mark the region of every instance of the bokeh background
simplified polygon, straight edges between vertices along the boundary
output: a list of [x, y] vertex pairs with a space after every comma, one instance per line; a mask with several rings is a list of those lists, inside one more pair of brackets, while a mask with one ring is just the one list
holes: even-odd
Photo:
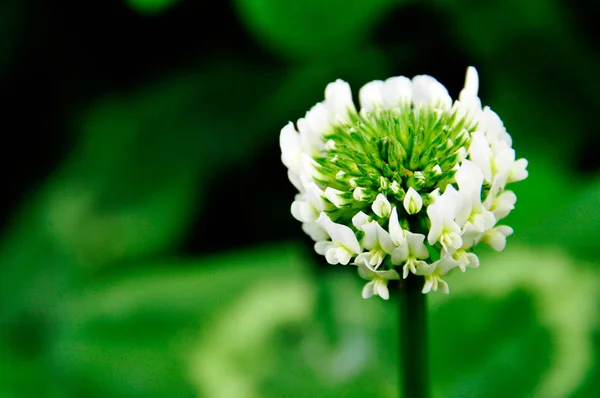
[[323, 98], [325, 84], [341, 77], [356, 90], [368, 81], [398, 75], [431, 74], [457, 96], [468, 64], [476, 66], [481, 76], [480, 97], [503, 118], [519, 156], [528, 158], [530, 178], [514, 185], [519, 203], [507, 222], [516, 230], [503, 253], [480, 252], [482, 268], [450, 275], [451, 295], [430, 294], [431, 386], [436, 397], [595, 397], [600, 395], [599, 335], [600, 126], [598, 1], [583, 1], [364, 0], [226, 0], [220, 1], [166, 0], [46, 1], [1, 0], [0, 5], [0, 95], [2, 99], [0, 285], [0, 397], [198, 397], [221, 398], [301, 397], [396, 397], [399, 393], [397, 293], [388, 301], [360, 299], [362, 282], [351, 268], [326, 266], [288, 211], [295, 192], [280, 161], [278, 131]]

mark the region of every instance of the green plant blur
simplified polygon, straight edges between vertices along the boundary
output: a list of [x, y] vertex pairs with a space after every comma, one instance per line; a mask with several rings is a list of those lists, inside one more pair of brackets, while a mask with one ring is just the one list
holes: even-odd
[[[319, 1], [236, 0], [229, 2], [240, 28], [270, 61], [225, 50], [201, 61], [177, 61], [125, 88], [102, 90], [101, 95], [80, 103], [63, 103], [59, 117], [72, 129], [63, 158], [12, 210], [0, 240], [0, 397], [194, 397], [227, 398], [296, 397], [398, 397], [398, 317], [396, 300], [360, 299], [361, 281], [351, 268], [323, 266], [288, 210], [294, 193], [279, 162], [278, 130], [321, 100], [326, 83], [340, 77], [352, 83], [354, 91], [369, 80], [449, 69], [439, 80], [452, 76], [451, 93], [456, 95], [468, 63], [479, 68], [481, 83], [480, 97], [500, 115], [512, 136], [518, 156], [529, 159], [529, 179], [514, 186], [519, 200], [507, 223], [516, 230], [503, 253], [480, 252], [481, 269], [450, 275], [451, 295], [430, 294], [431, 389], [436, 397], [592, 397], [600, 390], [599, 340], [600, 264], [597, 253], [600, 234], [600, 164], [590, 147], [597, 143], [600, 57], [570, 8], [556, 0], [491, 2], [453, 1]], [[27, 22], [37, 12], [14, 0], [0, 4], [0, 34], [11, 39], [0, 42], [0, 78], [9, 69]], [[418, 35], [392, 36], [403, 25], [430, 25], [461, 53], [461, 60], [427, 54], [431, 68], [418, 60], [430, 50]], [[144, 18], [165, 19], [193, 0], [126, 0], [118, 5]], [[391, 13], [398, 23], [380, 30]]]

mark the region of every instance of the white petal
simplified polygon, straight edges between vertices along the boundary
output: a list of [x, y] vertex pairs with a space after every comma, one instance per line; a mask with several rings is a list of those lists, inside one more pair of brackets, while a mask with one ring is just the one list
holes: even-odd
[[376, 198], [372, 206], [373, 211], [378, 217], [385, 218], [389, 217], [391, 210], [391, 205], [387, 199], [384, 195], [380, 193]]
[[369, 281], [364, 287], [362, 293], [362, 297], [363, 299], [367, 299], [373, 296], [375, 292], [374, 289], [374, 283], [373, 281]]
[[480, 168], [475, 163], [465, 159], [455, 174], [455, 178], [459, 187], [459, 192], [470, 200], [475, 201], [481, 201], [481, 190], [484, 178], [484, 176]]
[[478, 228], [482, 233], [490, 229], [495, 225], [497, 220], [493, 213], [489, 211], [481, 204], [477, 204], [473, 209], [472, 213], [468, 221]]
[[461, 233], [461, 237], [463, 241], [461, 248], [463, 249], [467, 249], [471, 248], [480, 241], [483, 237], [484, 233], [479, 230], [471, 223], [467, 223], [463, 229]]
[[413, 265], [409, 262], [406, 262], [404, 266], [403, 267], [403, 276], [402, 274], [403, 279], [406, 279], [411, 271], [416, 272], [416, 269], [411, 269], [411, 265]]
[[338, 247], [336, 253], [339, 263], [346, 265], [349, 263], [352, 258], [353, 253], [352, 253], [347, 249], [344, 247]]
[[450, 233], [446, 233], [445, 236], [449, 240], [442, 241], [442, 245], [446, 250], [453, 251], [461, 248], [463, 243], [459, 232], [450, 232]]
[[290, 122], [281, 130], [280, 137], [280, 145], [282, 153], [281, 157], [283, 164], [296, 174], [300, 172], [302, 148], [300, 142], [300, 137], [293, 124]]
[[288, 177], [294, 186], [298, 191], [303, 192], [305, 191], [305, 188], [298, 174], [294, 173], [292, 170], [288, 170]]
[[528, 162], [526, 159], [518, 159], [514, 164], [510, 171], [507, 183], [515, 182], [523, 180], [528, 177], [528, 173], [526, 169]]
[[427, 213], [431, 223], [430, 230], [428, 234], [428, 242], [432, 245], [441, 240], [447, 234], [460, 232], [460, 228], [454, 220], [460, 207], [462, 200], [461, 196], [452, 185], [447, 185], [444, 193], [437, 198], [434, 203], [428, 206]]
[[451, 107], [452, 101], [446, 88], [433, 77], [425, 75], [414, 76], [412, 80], [413, 98], [413, 103], [417, 106], [427, 105], [428, 106], [441, 107], [448, 110]]
[[291, 208], [291, 212], [294, 217], [299, 221], [306, 222], [314, 222], [319, 217], [319, 213], [316, 210], [311, 204], [306, 201], [297, 200], [292, 203]]
[[490, 189], [488, 195], [483, 203], [486, 209], [492, 208], [493, 201], [498, 194], [504, 190], [508, 177], [509, 172], [507, 171], [499, 172], [497, 171], [492, 180]]
[[323, 198], [324, 192], [318, 187], [314, 181], [311, 181], [305, 184], [306, 193], [306, 197], [308, 201], [319, 213], [325, 210], [326, 206], [325, 202]]
[[349, 84], [340, 79], [339, 79], [334, 82], [328, 84], [325, 90], [325, 105], [329, 112], [330, 116], [330, 121], [333, 123], [342, 122], [346, 122], [350, 121], [348, 115], [350, 110], [352, 113], [355, 109], [352, 99], [352, 93]]
[[488, 136], [489, 140], [494, 141], [498, 140], [503, 141], [507, 143], [509, 147], [512, 146], [512, 140], [510, 136], [507, 132], [501, 120], [497, 114], [488, 107], [484, 107], [483, 114], [481, 121], [482, 127], [486, 133], [486, 136]]
[[416, 274], [419, 267], [427, 266], [427, 263], [423, 261], [414, 259], [415, 258], [409, 258], [408, 260], [403, 267], [403, 278], [406, 279], [410, 273]]
[[414, 214], [418, 213], [421, 209], [423, 205], [422, 197], [418, 193], [414, 188], [410, 187], [406, 193], [403, 202], [404, 207], [408, 214]]
[[396, 265], [400, 265], [405, 263], [407, 261], [409, 254], [409, 248], [407, 244], [406, 244], [396, 248], [392, 253], [392, 264]]
[[430, 264], [426, 263], [425, 263], [418, 267], [416, 275], [424, 276], [431, 275], [437, 268], [440, 264], [442, 260], [438, 260]]
[[426, 278], [426, 281], [422, 290], [422, 293], [425, 294], [430, 292], [432, 288], [433, 284], [433, 282], [431, 278]]
[[303, 151], [310, 156], [312, 156], [323, 148], [324, 144], [323, 139], [325, 133], [329, 131], [331, 127], [328, 115], [328, 111], [322, 103], [319, 103], [314, 106], [306, 113], [305, 117], [298, 120], [297, 125], [300, 135]]
[[479, 265], [479, 261], [477, 256], [464, 250], [458, 250], [452, 254], [452, 259], [456, 261], [456, 266], [458, 266], [462, 272], [466, 272], [466, 267], [470, 266], [471, 262], [475, 262], [475, 266], [471, 268], [475, 268]]
[[355, 259], [353, 263], [359, 266], [361, 265], [365, 265], [369, 266], [372, 258], [371, 252], [362, 252], [364, 253], [360, 253]]
[[383, 109], [383, 93], [384, 85], [383, 81], [375, 80], [364, 85], [359, 91], [359, 100], [361, 107], [361, 112], [370, 112], [376, 109]]
[[303, 185], [306, 186], [312, 182], [314, 184], [314, 178], [321, 175], [320, 174], [317, 169], [319, 165], [309, 156], [305, 153], [302, 153], [301, 158], [301, 164], [300, 171], [299, 175]]
[[438, 278], [438, 288], [445, 294], [449, 294], [449, 287], [446, 281], [445, 281], [440, 278], [439, 280]]
[[349, 227], [339, 224], [335, 224], [336, 230], [334, 233], [336, 240], [342, 244], [346, 248], [351, 252], [357, 254], [361, 252], [361, 248], [359, 243], [353, 231]]
[[393, 77], [386, 80], [383, 87], [383, 97], [384, 107], [388, 109], [399, 106], [405, 105], [410, 103], [412, 99], [412, 82], [407, 78], [403, 76]]
[[472, 138], [471, 143], [469, 149], [469, 154], [472, 161], [478, 165], [484, 175], [484, 179], [488, 182], [492, 181], [491, 154], [490, 148], [486, 138], [483, 132], [477, 131], [472, 134]]
[[332, 265], [338, 264], [339, 262], [337, 255], [337, 249], [333, 244], [325, 253], [325, 257], [327, 262]]
[[389, 230], [391, 238], [395, 245], [400, 246], [406, 244], [406, 241], [403, 229], [400, 226], [396, 207], [394, 207], [391, 212], [389, 223]]
[[325, 255], [328, 250], [332, 247], [332, 242], [328, 241], [319, 241], [315, 243], [314, 248], [317, 253], [321, 255]]
[[324, 192], [324, 193], [328, 200], [332, 203], [337, 207], [340, 208], [349, 202], [341, 196], [341, 195], [345, 193], [345, 192], [329, 187], [327, 187]]
[[421, 234], [413, 233], [409, 231], [406, 231], [406, 238], [408, 242], [408, 246], [410, 250], [410, 254], [414, 257], [418, 259], [425, 259], [429, 257], [429, 252], [424, 242], [425, 236]]
[[367, 223], [362, 226], [362, 230], [366, 233], [365, 234], [361, 242], [363, 247], [366, 249], [371, 250], [375, 249], [378, 245], [378, 239], [377, 226], [380, 226], [376, 221], [372, 221]]
[[479, 80], [477, 72], [474, 67], [469, 67], [466, 72], [465, 85], [459, 96], [459, 101], [456, 103], [465, 110], [464, 111], [472, 117], [481, 118], [481, 102], [478, 96]]
[[389, 300], [389, 292], [387, 286], [387, 281], [383, 281], [379, 280], [374, 283], [376, 291], [377, 296], [378, 295], [385, 300]]
[[327, 232], [316, 222], [304, 222], [302, 226], [303, 231], [308, 235], [316, 242], [329, 239]]
[[372, 280], [376, 275], [375, 271], [373, 271], [371, 267], [364, 263], [360, 263], [359, 265], [358, 263], [358, 273], [361, 278], [367, 280]]
[[517, 198], [513, 191], [508, 190], [503, 192], [495, 198], [492, 203], [491, 210], [497, 220], [499, 220], [505, 217], [514, 209]]
[[390, 234], [377, 222], [376, 228], [377, 230], [377, 234], [379, 245], [386, 253], [391, 254], [393, 250], [394, 250], [396, 246], [392, 240]]
[[478, 268], [480, 264], [480, 262], [478, 257], [476, 254], [469, 252], [467, 255], [469, 261], [468, 262], [468, 266], [471, 268]]
[[371, 221], [371, 217], [364, 213], [364, 212], [360, 211], [352, 218], [352, 222], [355, 228], [359, 229], [357, 230], [362, 230], [363, 226]]
[[482, 241], [487, 244], [493, 249], [497, 251], [501, 251], [505, 248], [506, 242], [506, 238], [513, 233], [513, 228], [506, 226], [499, 226], [492, 229], [485, 234]]
[[363, 201], [367, 199], [367, 196], [365, 192], [365, 189], [361, 187], [356, 187], [353, 192], [353, 198], [358, 201]]
[[400, 279], [400, 275], [398, 273], [395, 269], [391, 269], [389, 270], [375, 271], [378, 277], [383, 279], [386, 280], [398, 280]]
[[360, 245], [353, 231], [348, 227], [344, 225], [335, 223], [324, 213], [321, 213], [318, 220], [317, 220], [328, 233], [335, 244], [342, 245], [353, 253], [357, 254], [361, 252]]
[[479, 82], [478, 74], [475, 68], [470, 65], [467, 69], [464, 88], [459, 95], [459, 99], [462, 101], [468, 100], [473, 97], [477, 97], [478, 94]]
[[440, 240], [441, 237], [444, 230], [444, 221], [442, 212], [439, 204], [434, 203], [427, 207], [427, 212], [431, 225], [427, 236], [429, 245], [433, 245]]

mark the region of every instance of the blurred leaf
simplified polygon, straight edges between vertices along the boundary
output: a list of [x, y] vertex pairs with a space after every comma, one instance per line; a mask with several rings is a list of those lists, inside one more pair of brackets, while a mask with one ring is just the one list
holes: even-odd
[[[322, 99], [325, 84], [336, 76], [331, 64], [311, 64], [284, 72], [232, 61], [212, 63], [197, 73], [180, 73], [178, 77], [167, 78], [137, 92], [115, 94], [102, 100], [74, 121], [73, 126], [80, 136], [67, 162], [19, 211], [0, 245], [0, 319], [10, 323], [9, 334], [19, 335], [23, 327], [17, 320], [24, 316], [39, 320], [72, 288], [89, 280], [99, 268], [122, 267], [133, 259], [169, 251], [179, 243], [208, 193], [203, 190], [206, 182], [219, 177], [219, 173], [233, 163], [242, 164], [259, 155], [262, 146], [276, 147], [279, 130], [289, 119], [298, 117], [313, 103]], [[342, 69], [351, 80], [367, 74], [379, 74], [384, 67], [377, 52], [365, 57], [356, 56], [364, 61]], [[216, 239], [214, 230], [200, 231], [200, 240], [206, 234]]]
[[[481, 268], [462, 273], [455, 272], [447, 278], [452, 290], [449, 296], [432, 295], [432, 332], [433, 374], [438, 376], [442, 384], [437, 386], [438, 396], [481, 396], [490, 397], [517, 396], [563, 397], [571, 395], [595, 365], [592, 354], [598, 343], [594, 338], [600, 326], [596, 318], [589, 315], [597, 313], [599, 299], [597, 285], [600, 274], [556, 249], [533, 249], [509, 244], [509, 248], [501, 253], [481, 257]], [[512, 380], [506, 385], [502, 380]]]
[[[396, 396], [396, 357], [388, 352], [394, 352], [398, 341], [386, 339], [397, 334], [397, 324], [391, 320], [396, 319], [393, 303], [378, 301], [366, 302], [360, 296], [360, 282], [353, 271], [347, 268], [337, 272], [329, 269], [317, 279], [331, 290], [331, 301], [315, 301], [314, 288], [283, 281], [269, 288], [261, 282], [244, 293], [237, 301], [214, 317], [200, 333], [192, 359], [191, 376], [200, 396], [219, 398], [236, 397], [332, 397]], [[337, 328], [335, 341], [329, 340], [317, 314], [317, 308], [330, 305], [332, 317], [326, 324]]]
[[[66, 164], [26, 209], [19, 228], [29, 231], [43, 230], [52, 235], [50, 240], [68, 256], [74, 256], [79, 264], [93, 267], [163, 251], [176, 244], [202, 204], [202, 184], [216, 177], [232, 163], [242, 164], [259, 155], [261, 147], [277, 142], [279, 130], [291, 116], [298, 117], [315, 102], [321, 100], [326, 83], [336, 78], [335, 64], [317, 63], [285, 71], [278, 71], [238, 61], [213, 62], [198, 73], [183, 73], [163, 80], [136, 92], [110, 96], [100, 101], [74, 123], [81, 136]], [[366, 74], [378, 75], [385, 68], [378, 52], [355, 53], [357, 62], [338, 70], [346, 70], [345, 75], [355, 79]], [[26, 242], [14, 242], [12, 246], [23, 246]], [[11, 260], [5, 258], [3, 263], [10, 264]], [[21, 237], [27, 240], [26, 232]]]
[[126, 0], [130, 7], [136, 11], [142, 14], [154, 15], [162, 12], [173, 5], [180, 0]]
[[[65, 297], [63, 303], [52, 312], [55, 338], [46, 362], [54, 379], [69, 387], [70, 396], [143, 396], [278, 397], [283, 396], [306, 397], [395, 397], [398, 389], [398, 317], [396, 300], [363, 300], [360, 296], [362, 281], [347, 267], [318, 272], [313, 279], [305, 273], [310, 262], [293, 246], [282, 245], [186, 262], [165, 260], [86, 287]], [[436, 396], [452, 397], [479, 396], [529, 396], [562, 397], [575, 390], [592, 368], [598, 323], [593, 314], [599, 299], [596, 287], [600, 275], [588, 267], [582, 267], [560, 252], [512, 246], [506, 252], [482, 257], [482, 268], [449, 276], [452, 293], [448, 296], [437, 294], [430, 295], [432, 379]], [[328, 306], [332, 321], [322, 324], [317, 307]], [[330, 301], [315, 295], [317, 282], [329, 292]], [[335, 339], [330, 341], [326, 327], [335, 328]], [[500, 390], [503, 380], [512, 382]]]
[[312, 0], [289, 2], [274, 0], [235, 0], [237, 9], [250, 31], [270, 49], [287, 57], [298, 58], [334, 58], [354, 48], [360, 48], [366, 41], [370, 32], [377, 24], [384, 13], [396, 4], [396, 0], [375, 0], [367, 1], [353, 0], [349, 1], [341, 0], [326, 1]]
[[600, 179], [593, 182], [588, 184], [583, 190], [564, 189], [562, 195], [569, 206], [564, 206], [550, 218], [541, 220], [532, 233], [539, 241], [563, 246], [571, 250], [576, 257], [597, 260], [598, 236], [600, 229]]
[[[197, 186], [211, 177], [215, 170], [232, 162], [250, 158], [265, 138], [276, 137], [277, 133], [261, 128], [261, 116], [255, 112], [261, 103], [253, 98], [259, 86], [266, 95], [277, 86], [278, 76], [270, 71], [258, 68], [247, 69], [239, 63], [222, 62], [208, 66], [200, 73], [189, 73], [179, 77], [166, 79], [138, 92], [105, 98], [73, 124], [81, 135], [68, 161], [20, 211], [0, 246], [0, 316], [10, 318], [22, 311], [42, 314], [60, 294], [90, 270], [119, 261], [165, 251], [174, 246], [190, 224], [202, 197]], [[220, 140], [221, 136], [229, 136], [231, 140]], [[233, 108], [237, 118], [230, 117]]]
[[280, 287], [302, 286], [302, 297], [297, 297], [299, 305], [307, 306], [309, 302], [307, 295], [310, 291], [304, 273], [306, 260], [301, 251], [290, 245], [277, 246], [183, 262], [176, 260], [159, 261], [160, 269], [154, 264], [147, 264], [139, 272], [131, 273], [86, 287], [68, 296], [52, 314], [58, 327], [50, 358], [56, 377], [64, 382], [74, 396], [101, 397], [161, 397], [170, 396], [185, 397], [194, 395], [190, 385], [187, 381], [191, 347], [196, 344], [197, 329], [203, 330], [211, 320], [224, 314], [223, 308], [243, 297], [246, 291], [261, 286], [265, 289], [266, 298], [272, 300], [274, 293], [280, 291]]
[[11, 345], [14, 341], [7, 341], [5, 336], [1, 336], [5, 338], [0, 339], [0, 354], [2, 359], [0, 362], [0, 397], [5, 398], [27, 398], [31, 397], [48, 398], [63, 398], [65, 395], [60, 385], [52, 376], [52, 372], [48, 371], [48, 363], [44, 361], [44, 358], [35, 353], [29, 356], [24, 356]]
[[529, 175], [527, 179], [509, 186], [517, 195], [517, 202], [514, 210], [501, 224], [510, 225], [515, 231], [515, 235], [509, 239], [515, 239], [529, 243], [548, 244], [547, 235], [550, 231], [543, 235], [539, 235], [539, 225], [547, 220], [553, 219], [557, 213], [572, 207], [572, 196], [565, 194], [565, 189], [575, 195], [580, 192], [585, 184], [567, 169], [561, 166], [551, 158], [537, 151], [529, 151], [525, 147], [523, 151], [516, 150], [518, 154], [528, 159], [528, 169]]
[[[598, 329], [598, 322], [588, 316], [596, 307], [599, 298], [595, 287], [600, 275], [585, 269], [576, 273], [576, 263], [560, 252], [512, 246], [507, 252], [482, 257], [482, 268], [451, 275], [452, 295], [432, 294], [431, 299], [431, 339], [432, 377], [435, 395], [444, 397], [567, 396], [583, 381], [593, 365], [594, 336]], [[359, 293], [361, 281], [347, 269], [320, 273], [318, 280], [331, 292], [329, 304], [319, 296], [317, 306], [329, 305], [332, 321], [326, 323], [335, 329], [336, 340], [329, 341], [320, 321], [306, 322], [306, 303], [297, 302], [302, 295], [293, 287], [270, 290], [260, 284], [247, 292], [210, 322], [199, 336], [192, 371], [201, 396], [222, 397], [275, 397], [280, 396], [319, 397], [390, 397], [397, 396], [398, 320], [395, 301], [362, 300]], [[271, 300], [271, 292], [282, 301]], [[504, 379], [512, 382], [502, 388]]]
[[[90, 286], [68, 296], [53, 313], [58, 327], [49, 360], [54, 378], [67, 382], [71, 395], [112, 397], [129, 396], [191, 396], [193, 385], [198, 396], [223, 397], [339, 396], [358, 397], [367, 394], [376, 396], [383, 391], [389, 397], [395, 390], [395, 355], [384, 357], [397, 342], [385, 343], [385, 336], [396, 335], [394, 322], [381, 324], [394, 305], [381, 301], [364, 302], [359, 294], [361, 283], [353, 272], [329, 273], [324, 281], [334, 290], [334, 325], [340, 328], [338, 340], [333, 344], [324, 339], [323, 330], [313, 319], [315, 310], [313, 281], [305, 274], [310, 263], [294, 246], [278, 245], [190, 262], [162, 261], [160, 270], [153, 264], [147, 264], [140, 271]], [[286, 374], [279, 372], [284, 363]]]
[[[432, 0], [436, 7], [442, 7], [446, 13], [450, 14], [453, 21], [453, 33], [458, 35], [459, 42], [468, 43], [464, 47], [481, 56], [490, 57], [497, 51], [502, 48], [508, 43], [523, 37], [533, 31], [550, 30], [556, 27], [556, 22], [561, 16], [558, 4], [554, 1], [538, 1], [524, 2], [517, 0], [510, 0], [503, 2], [475, 2], [467, 0], [454, 0], [450, 1]], [[510, 29], [505, 26], [501, 21], [510, 21]]]
[[489, 95], [483, 95], [490, 99], [486, 101], [501, 117], [514, 139], [513, 145], [516, 149], [518, 156], [527, 156], [523, 149], [542, 155], [556, 164], [555, 168], [562, 168], [568, 171], [574, 170], [573, 164], [577, 161], [579, 145], [586, 136], [586, 116], [581, 98], [570, 100], [564, 95], [556, 95], [564, 86], [573, 85], [573, 81], [561, 76], [556, 78], [550, 71], [542, 69], [528, 70], [518, 73], [514, 70], [498, 69], [491, 71], [489, 76], [482, 78], [483, 84], [489, 84]]
[[[434, 337], [432, 341], [433, 367], [432, 372], [437, 393], [435, 395], [441, 397], [521, 397], [530, 396], [538, 383], [538, 376], [548, 367], [551, 343], [548, 331], [538, 323], [531, 297], [521, 291], [510, 292], [500, 300], [490, 300], [481, 296], [461, 296], [454, 298], [438, 308], [432, 317], [431, 326]], [[502, 380], [512, 380], [503, 389], [497, 389], [498, 383]], [[527, 352], [528, 361], [518, 361], [523, 352]], [[453, 294], [460, 288], [453, 285]]]

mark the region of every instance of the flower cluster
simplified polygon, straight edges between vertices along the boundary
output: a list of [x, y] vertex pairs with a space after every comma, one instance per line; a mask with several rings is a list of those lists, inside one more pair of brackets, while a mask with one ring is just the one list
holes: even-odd
[[510, 227], [498, 224], [514, 207], [517, 198], [505, 185], [527, 178], [526, 159], [516, 159], [511, 138], [499, 117], [488, 107], [482, 107], [478, 94], [478, 74], [471, 66], [467, 71], [465, 85], [457, 100], [453, 102], [444, 86], [430, 76], [422, 75], [409, 79], [403, 76], [368, 83], [359, 90], [360, 112], [355, 109], [349, 85], [339, 79], [326, 87], [324, 101], [317, 104], [294, 124], [290, 123], [281, 130], [280, 141], [283, 163], [288, 169], [289, 179], [299, 191], [291, 207], [292, 215], [302, 223], [303, 230], [316, 242], [315, 250], [331, 264], [356, 264], [361, 277], [369, 281], [363, 291], [364, 299], [377, 294], [386, 300], [389, 296], [387, 286], [388, 280], [407, 278], [411, 274], [424, 276], [423, 293], [438, 289], [448, 294], [448, 285], [442, 278], [455, 268], [479, 267], [479, 259], [472, 249], [481, 242], [499, 251], [504, 248], [507, 236], [514, 232]]

